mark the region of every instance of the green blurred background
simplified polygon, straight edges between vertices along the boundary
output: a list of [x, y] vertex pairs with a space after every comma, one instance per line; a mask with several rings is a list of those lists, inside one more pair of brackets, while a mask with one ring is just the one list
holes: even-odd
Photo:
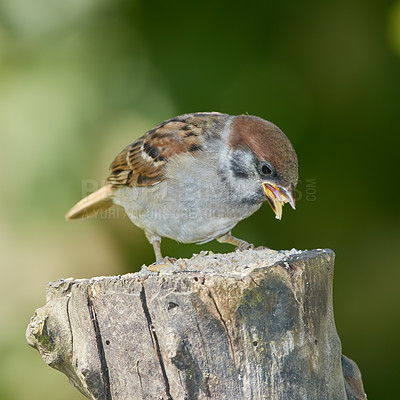
[[[359, 364], [369, 399], [392, 399], [398, 394], [400, 239], [399, 223], [400, 39], [400, 1], [371, 0], [253, 1], [154, 2], [139, 0], [0, 0], [0, 219], [0, 294], [0, 399], [83, 399], [62, 374], [47, 367], [25, 340], [25, 329], [34, 310], [44, 304], [45, 282], [72, 276], [78, 278], [134, 272], [144, 263], [153, 263], [153, 253], [142, 232], [130, 223], [119, 209], [110, 217], [67, 223], [63, 215], [83, 194], [105, 179], [110, 161], [123, 147], [164, 119], [183, 113], [214, 110], [232, 114], [251, 113], [278, 124], [293, 142], [299, 156], [300, 170], [296, 212], [285, 206], [283, 222], [276, 221], [268, 205], [235, 228], [234, 233], [258, 245], [265, 244], [276, 249], [306, 249], [330, 247], [336, 252], [334, 298], [336, 322], [344, 353]], [[163, 240], [164, 254], [187, 257], [203, 249], [227, 252], [233, 247], [216, 243], [194, 246]]]

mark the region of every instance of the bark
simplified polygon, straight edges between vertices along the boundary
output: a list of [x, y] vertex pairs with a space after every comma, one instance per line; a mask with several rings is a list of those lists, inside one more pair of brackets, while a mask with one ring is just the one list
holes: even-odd
[[332, 303], [334, 253], [330, 250], [276, 252], [271, 250], [251, 250], [226, 254], [201, 254], [189, 260], [178, 260], [172, 265], [144, 267], [140, 273], [83, 280], [68, 279], [48, 284], [46, 305], [36, 311], [27, 330], [28, 343], [37, 349], [46, 363], [67, 375], [74, 386], [90, 399], [182, 399], [275, 400], [280, 399], [335, 400], [366, 399], [359, 370], [355, 363], [341, 354], [341, 344], [335, 328]]

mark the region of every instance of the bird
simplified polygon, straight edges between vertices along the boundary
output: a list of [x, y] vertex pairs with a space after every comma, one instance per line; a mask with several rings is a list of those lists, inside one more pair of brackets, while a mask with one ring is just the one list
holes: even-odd
[[298, 159], [294, 148], [287, 136], [274, 124], [259, 117], [246, 114], [232, 115], [216, 112], [198, 112], [180, 115], [166, 120], [147, 132], [120, 152], [110, 165], [110, 174], [101, 188], [79, 201], [66, 215], [67, 220], [90, 217], [114, 205], [122, 206], [133, 224], [142, 229], [153, 248], [157, 264], [165, 263], [161, 250], [161, 238], [168, 238], [184, 243], [205, 243], [215, 239], [219, 242], [232, 244], [239, 250], [254, 248], [252, 244], [233, 236], [231, 232], [235, 224], [255, 213], [266, 200], [279, 220], [282, 216], [282, 206], [287, 202], [295, 210], [295, 190], [298, 180]]

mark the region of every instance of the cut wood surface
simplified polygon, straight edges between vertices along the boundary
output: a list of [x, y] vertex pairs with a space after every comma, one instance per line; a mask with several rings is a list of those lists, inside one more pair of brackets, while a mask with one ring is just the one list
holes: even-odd
[[325, 249], [309, 251], [251, 250], [226, 254], [202, 253], [189, 259], [180, 259], [171, 264], [143, 267], [140, 273], [80, 280], [66, 279], [48, 284], [46, 305], [36, 311], [27, 329], [28, 343], [37, 349], [46, 363], [67, 375], [73, 385], [90, 399], [159, 399], [189, 400], [196, 399], [259, 400], [263, 399], [350, 400], [366, 399], [359, 370], [355, 363], [342, 355], [340, 341], [335, 328], [332, 303], [334, 252]]

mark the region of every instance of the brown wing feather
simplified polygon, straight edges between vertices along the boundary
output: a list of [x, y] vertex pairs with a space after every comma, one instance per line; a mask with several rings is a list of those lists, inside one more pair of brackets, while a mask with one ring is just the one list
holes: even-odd
[[164, 167], [171, 156], [186, 152], [193, 153], [203, 149], [205, 137], [216, 136], [222, 129], [229, 115], [217, 113], [197, 113], [195, 114], [187, 114], [167, 120], [148, 132], [136, 141], [127, 147], [115, 158], [110, 167], [111, 173], [107, 180], [106, 185], [77, 203], [66, 215], [66, 219], [78, 219], [91, 216], [112, 206], [113, 202], [114, 189], [120, 186], [149, 186], [164, 180]]
[[107, 180], [113, 187], [124, 186], [149, 186], [158, 183], [164, 179], [164, 168], [168, 160], [171, 156], [186, 152], [193, 153], [203, 149], [204, 139], [207, 132], [212, 132], [211, 123], [221, 123], [226, 119], [227, 115], [216, 113], [200, 113], [198, 114], [188, 114], [173, 118], [160, 124], [148, 132], [126, 148], [115, 158], [110, 167], [111, 173]]

